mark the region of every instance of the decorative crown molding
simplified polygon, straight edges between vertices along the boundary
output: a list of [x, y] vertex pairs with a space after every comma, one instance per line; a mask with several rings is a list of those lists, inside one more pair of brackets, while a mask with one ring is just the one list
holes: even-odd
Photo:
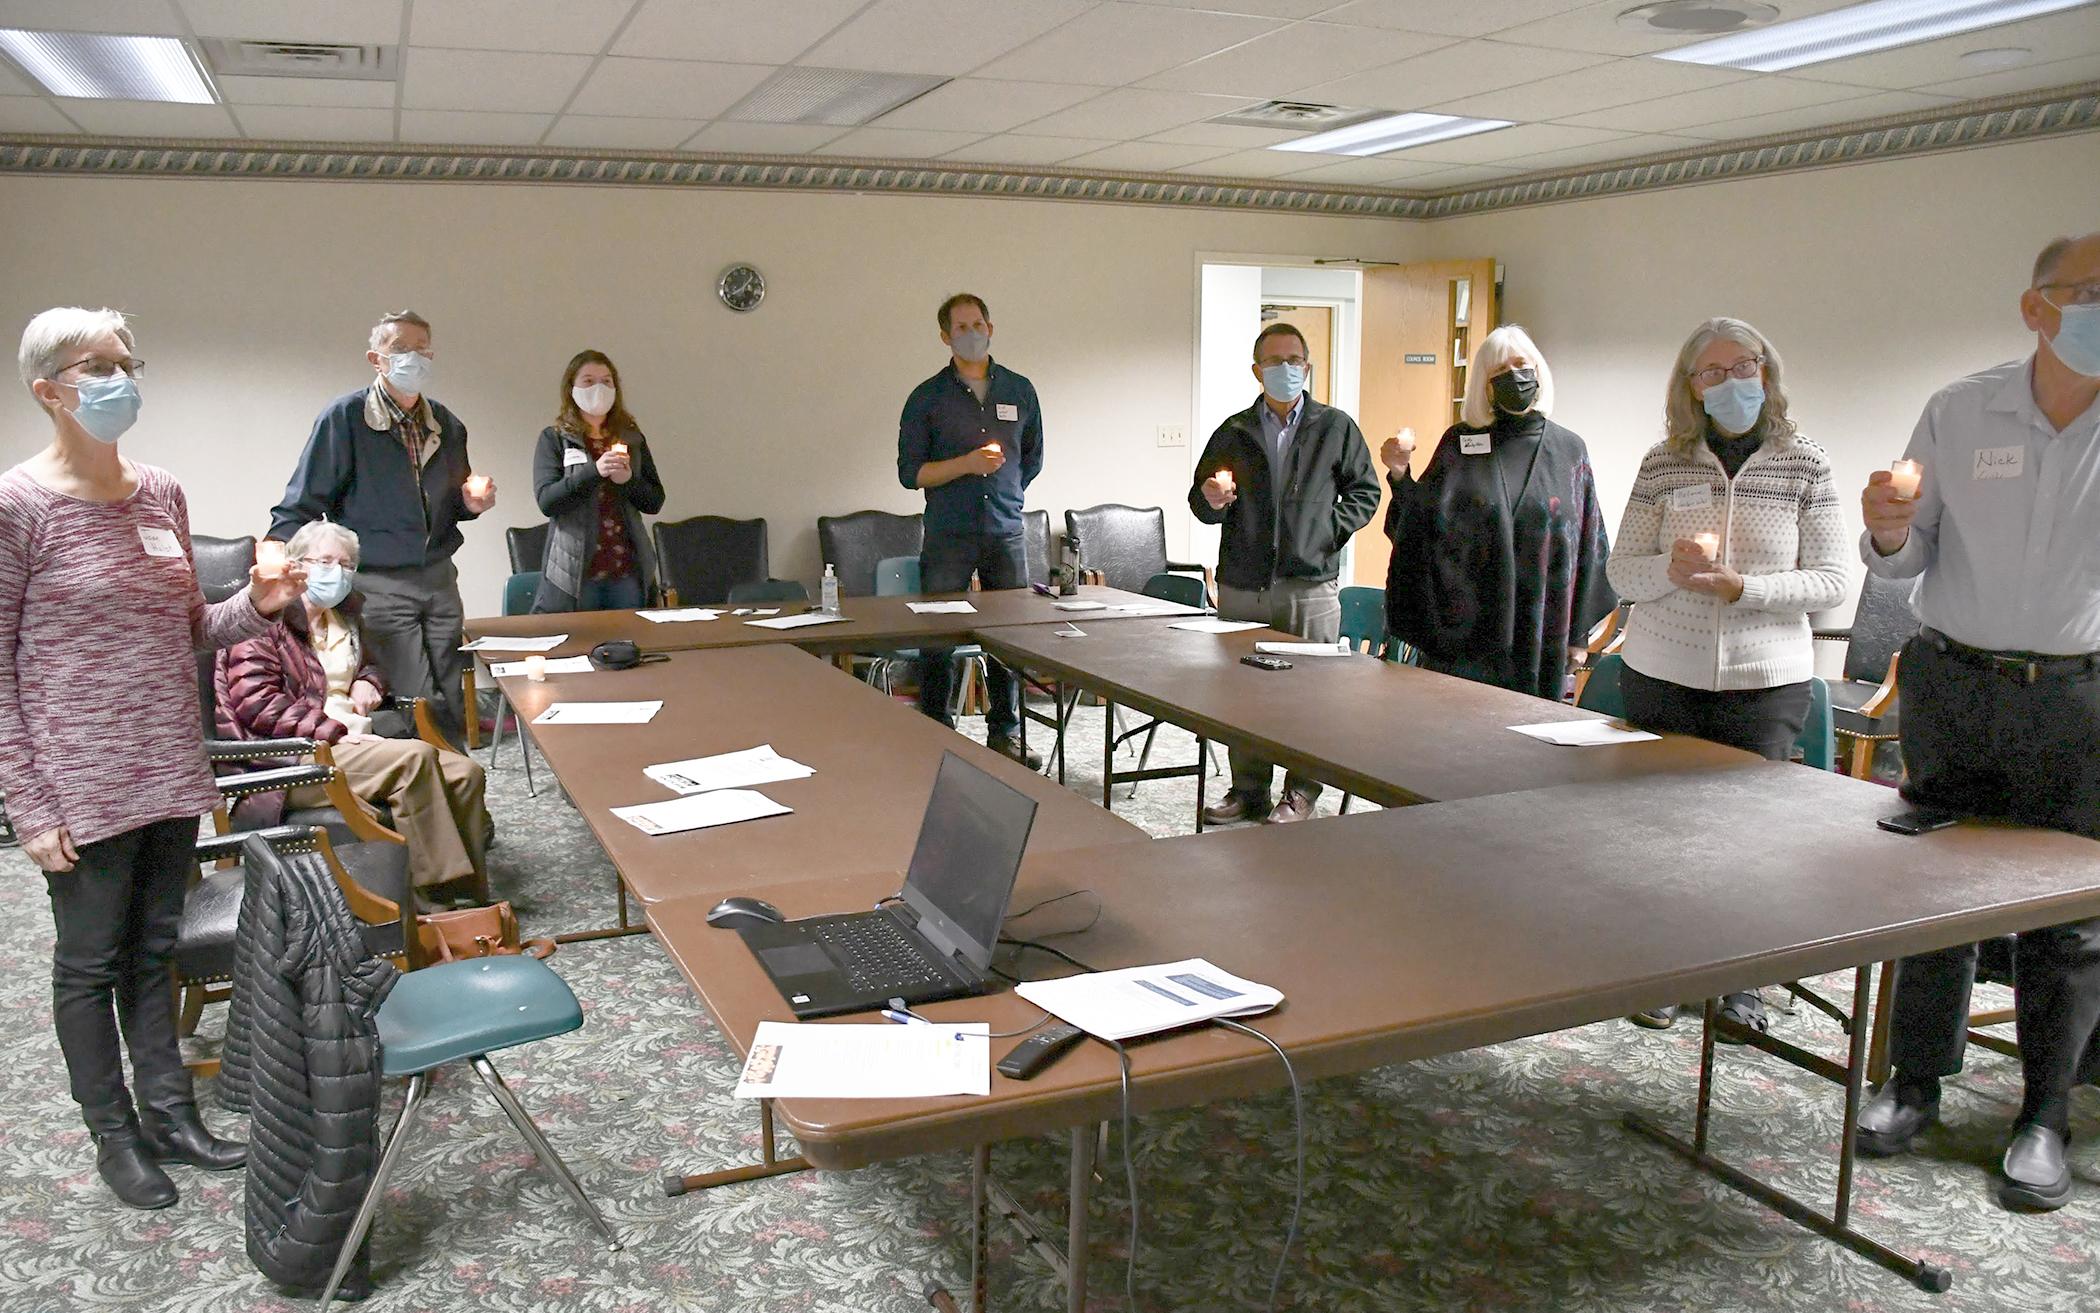
[[1512, 177], [1494, 184], [1442, 191], [1336, 187], [1156, 174], [1093, 172], [946, 163], [615, 151], [507, 150], [471, 147], [96, 138], [0, 135], [0, 173], [348, 181], [413, 181], [931, 194], [1269, 211], [1334, 216], [1426, 220], [1982, 146], [2100, 129], [2100, 82], [2013, 97], [1973, 101], [1921, 113], [1836, 125], [1801, 134], [1722, 143], [1678, 153]]

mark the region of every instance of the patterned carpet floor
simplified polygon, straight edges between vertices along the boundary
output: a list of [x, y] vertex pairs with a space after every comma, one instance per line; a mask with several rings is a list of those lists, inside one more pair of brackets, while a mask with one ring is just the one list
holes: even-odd
[[[1680, 1310], [2089, 1312], [2100, 1305], [2100, 1159], [2091, 1147], [2098, 1101], [2081, 1089], [2074, 1118], [2075, 1201], [2051, 1217], [2012, 1217], [1990, 1202], [1991, 1166], [2019, 1095], [2016, 1065], [1984, 1053], [1947, 1089], [1946, 1124], [1910, 1159], [1863, 1165], [1854, 1209], [1870, 1233], [1955, 1271], [1954, 1291], [1932, 1297], [1703, 1178], [1620, 1127], [1632, 1111], [1688, 1123], [1696, 1077], [1696, 1028], [1657, 1033], [1615, 1022], [1317, 1084], [1307, 1090], [1308, 1179], [1301, 1240], [1285, 1271], [1281, 1306], [1301, 1310], [1550, 1310], [1554, 1313], [1676, 1313]], [[730, 1310], [908, 1313], [932, 1280], [961, 1288], [968, 1267], [967, 1159], [957, 1154], [664, 1198], [659, 1177], [749, 1162], [759, 1139], [753, 1108], [731, 1101], [735, 1057], [650, 937], [571, 945], [553, 960], [587, 1011], [581, 1032], [499, 1055], [498, 1065], [624, 1238], [624, 1251], [607, 1253], [470, 1076], [442, 1075], [375, 1229], [373, 1313], [563, 1309], [610, 1313], [725, 1313]], [[0, 866], [0, 1170], [0, 1313], [290, 1313], [243, 1256], [240, 1176], [173, 1169], [184, 1198], [168, 1211], [138, 1214], [116, 1205], [92, 1171], [92, 1148], [69, 1100], [48, 1014], [49, 912], [40, 877], [12, 850]], [[1293, 1198], [1292, 1116], [1288, 1093], [1141, 1119], [1132, 1142], [1141, 1215], [1135, 1309], [1262, 1309]], [[541, 795], [529, 798], [511, 746], [490, 787], [500, 831], [493, 876], [535, 934], [609, 922], [611, 871], [581, 822], [540, 773]], [[1758, 1056], [1722, 1051], [1715, 1123], [1716, 1149], [1799, 1194], [1828, 1199], [1841, 1106], [1835, 1089]], [[1119, 1152], [1093, 1194], [1093, 1309], [1123, 1311], [1128, 1212]], [[1064, 1307], [1050, 1269], [995, 1223], [992, 1287], [1001, 1312]], [[994, 1169], [1049, 1218], [1063, 1213], [1062, 1139], [999, 1146]], [[1117, 809], [1159, 836], [1190, 831], [1193, 781], [1151, 782]], [[1774, 1028], [1837, 1052], [1836, 1026], [1804, 1010]], [[1081, 710], [1076, 743], [1098, 743], [1098, 711]], [[1166, 731], [1160, 753], [1190, 761], [1191, 740]], [[203, 1083], [206, 1118], [237, 1130]], [[1095, 761], [1075, 759], [1072, 785], [1086, 791]]]

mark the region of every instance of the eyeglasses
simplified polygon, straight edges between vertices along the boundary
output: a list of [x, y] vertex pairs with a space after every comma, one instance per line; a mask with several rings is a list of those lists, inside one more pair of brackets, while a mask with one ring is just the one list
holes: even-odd
[[1265, 369], [1280, 365], [1294, 366], [1302, 369], [1308, 367], [1308, 359], [1303, 356], [1291, 356], [1287, 357], [1265, 356], [1257, 359], [1257, 366]]
[[337, 566], [347, 570], [355, 568], [355, 562], [337, 557], [316, 557], [309, 556], [296, 559], [293, 563], [308, 570], [327, 565]]
[[1748, 379], [1758, 376], [1766, 358], [1761, 356], [1750, 356], [1725, 367], [1717, 366], [1690, 372], [1689, 376], [1702, 387], [1709, 388], [1719, 385], [1727, 378]]
[[2079, 283], [2051, 283], [2038, 285], [2040, 289], [2061, 289], [2070, 293], [2066, 304], [2083, 306], [2100, 304], [2100, 281]]
[[99, 357], [85, 357], [55, 371], [54, 378], [76, 369], [82, 370], [85, 377], [97, 379], [112, 379], [120, 372], [134, 379], [142, 377], [145, 370], [145, 362], [140, 358], [129, 356], [115, 360]]

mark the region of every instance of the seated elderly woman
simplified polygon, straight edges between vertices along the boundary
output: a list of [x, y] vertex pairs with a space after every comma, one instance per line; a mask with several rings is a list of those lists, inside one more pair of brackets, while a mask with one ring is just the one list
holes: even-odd
[[[485, 802], [485, 771], [468, 757], [415, 738], [387, 738], [372, 732], [386, 692], [384, 676], [369, 659], [352, 584], [359, 553], [357, 536], [339, 524], [317, 520], [302, 527], [287, 544], [286, 555], [304, 568], [307, 582], [302, 605], [287, 607], [269, 631], [220, 653], [215, 674], [218, 729], [224, 737], [241, 739], [310, 738], [330, 744], [335, 763], [358, 799], [387, 805], [395, 827], [408, 841], [410, 876], [418, 889], [457, 883], [482, 902], [488, 897], [485, 856], [492, 829]], [[304, 786], [282, 797], [286, 807], [326, 805], [318, 786]]]

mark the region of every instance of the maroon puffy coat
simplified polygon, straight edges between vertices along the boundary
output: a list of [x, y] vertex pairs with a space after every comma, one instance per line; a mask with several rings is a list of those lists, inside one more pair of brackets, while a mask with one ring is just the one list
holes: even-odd
[[[309, 623], [303, 603], [285, 606], [268, 632], [218, 652], [214, 672], [215, 719], [220, 737], [241, 740], [308, 738], [333, 744], [347, 734], [347, 727], [325, 714], [326, 674], [311, 646]], [[370, 653], [357, 613], [357, 597], [351, 597], [336, 612], [354, 627], [360, 660], [355, 679], [369, 681], [384, 694], [387, 684]], [[282, 793], [243, 798], [233, 810], [244, 825], [273, 825], [284, 809]]]

